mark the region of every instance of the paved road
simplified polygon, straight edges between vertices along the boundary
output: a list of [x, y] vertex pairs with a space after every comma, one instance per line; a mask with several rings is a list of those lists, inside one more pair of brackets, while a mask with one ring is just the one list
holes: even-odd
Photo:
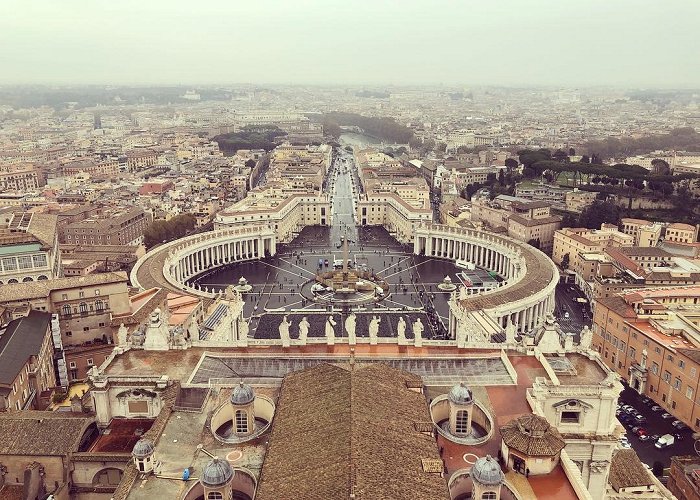
[[[587, 305], [583, 305], [576, 302], [576, 298], [584, 296], [574, 285], [568, 285], [559, 283], [556, 288], [555, 299], [555, 316], [563, 331], [569, 333], [579, 334], [585, 325], [591, 326], [590, 313]], [[568, 312], [568, 318], [565, 316]]]
[[[626, 427], [628, 439], [642, 461], [650, 466], [656, 461], [662, 462], [665, 467], [670, 467], [670, 457], [677, 455], [696, 455], [692, 433], [688, 430], [680, 432], [684, 439], [667, 448], [660, 450], [654, 447], [653, 441], [640, 441], [638, 437], [631, 433], [630, 426]], [[671, 423], [674, 419], [665, 420], [661, 416], [662, 412], [653, 412], [650, 407], [641, 402], [640, 397], [634, 390], [626, 387], [623, 391], [619, 399], [622, 403], [631, 405], [647, 418], [647, 422], [640, 425], [646, 429], [650, 435], [674, 434], [679, 432], [672, 427]]]

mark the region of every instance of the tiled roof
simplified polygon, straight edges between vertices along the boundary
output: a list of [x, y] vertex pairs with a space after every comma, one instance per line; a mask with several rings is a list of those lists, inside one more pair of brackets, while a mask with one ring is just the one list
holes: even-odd
[[612, 459], [610, 469], [608, 481], [615, 491], [619, 492], [622, 488], [645, 486], [654, 485], [649, 473], [642, 464], [636, 452], [632, 449], [624, 449], [616, 452]]
[[440, 460], [434, 439], [430, 436], [415, 430], [414, 423], [428, 421], [429, 417], [425, 396], [406, 387], [407, 381], [415, 382], [415, 376], [380, 363], [345, 368], [328, 364], [320, 364], [312, 368], [287, 375], [284, 379], [256, 496], [257, 500], [267, 500], [292, 497], [313, 500], [348, 498], [353, 490], [373, 499], [401, 500], [418, 498], [428, 500], [450, 498], [446, 483], [440, 474], [424, 471], [424, 460]]
[[627, 318], [635, 318], [636, 314], [631, 306], [626, 302], [624, 298], [618, 295], [597, 299], [597, 304], [601, 305], [621, 316]]
[[557, 430], [548, 423], [545, 418], [532, 414], [522, 416], [509, 422], [500, 428], [503, 441], [508, 447], [526, 455], [531, 457], [536, 456], [552, 456], [556, 455], [565, 447], [565, 443]]
[[88, 426], [94, 421], [94, 417], [87, 417], [81, 414], [76, 415], [66, 412], [36, 411], [21, 411], [0, 414], [0, 455], [57, 456], [63, 456], [79, 450], [80, 441]]

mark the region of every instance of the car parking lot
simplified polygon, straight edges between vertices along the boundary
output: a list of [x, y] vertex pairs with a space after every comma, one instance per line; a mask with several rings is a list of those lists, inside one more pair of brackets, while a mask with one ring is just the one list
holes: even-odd
[[[637, 453], [641, 461], [652, 467], [655, 461], [661, 462], [665, 468], [670, 466], [670, 457], [677, 455], [695, 455], [693, 433], [689, 428], [679, 429], [672, 425], [676, 418], [669, 415], [664, 419], [664, 410], [656, 405], [653, 401], [644, 401], [642, 397], [633, 390], [626, 386], [619, 399], [619, 405], [632, 407], [632, 411], [621, 410], [618, 418], [626, 429], [627, 438], [631, 446]], [[652, 436], [660, 437], [669, 433], [674, 436], [674, 444], [660, 449], [655, 447], [655, 440]], [[645, 432], [633, 433], [635, 427], [641, 427]], [[640, 434], [648, 436], [640, 438]], [[652, 409], [655, 405], [658, 408]]]

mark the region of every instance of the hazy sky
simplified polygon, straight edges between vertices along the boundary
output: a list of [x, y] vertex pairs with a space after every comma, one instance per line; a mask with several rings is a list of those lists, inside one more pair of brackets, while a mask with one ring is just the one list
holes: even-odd
[[0, 0], [0, 83], [102, 83], [125, 84], [264, 83], [411, 84], [499, 84], [516, 86], [526, 84], [700, 87], [700, 0], [394, 0], [184, 0]]

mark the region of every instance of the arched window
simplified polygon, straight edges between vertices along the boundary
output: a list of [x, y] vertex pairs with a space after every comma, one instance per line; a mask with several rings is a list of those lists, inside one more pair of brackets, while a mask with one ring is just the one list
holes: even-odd
[[28, 276], [23, 278], [22, 282], [30, 282], [34, 281], [32, 277], [31, 277]]
[[48, 277], [44, 275], [41, 275], [36, 279], [40, 281], [47, 280], [48, 280]]
[[71, 310], [70, 305], [66, 304], [65, 303], [62, 307], [62, 311], [64, 315], [69, 315], [71, 314]]
[[8, 280], [8, 284], [14, 284], [18, 283], [18, 280], [13, 278]]
[[87, 313], [88, 311], [88, 307], [86, 303], [85, 302], [81, 302], [79, 305], [79, 309], [80, 313]]
[[486, 491], [488, 492], [484, 492], [481, 497], [482, 500], [496, 500], [497, 496], [495, 492], [491, 491]]
[[221, 493], [219, 492], [210, 492], [207, 497], [207, 500], [223, 500], [223, 497]]
[[97, 300], [95, 303], [95, 310], [99, 312], [103, 311], [104, 309], [104, 304], [101, 300]]
[[465, 434], [469, 432], [468, 423], [468, 412], [465, 410], [459, 410], [456, 412], [455, 429], [456, 434]]
[[247, 412], [241, 410], [237, 410], [235, 414], [236, 433], [248, 433], [248, 423]]

